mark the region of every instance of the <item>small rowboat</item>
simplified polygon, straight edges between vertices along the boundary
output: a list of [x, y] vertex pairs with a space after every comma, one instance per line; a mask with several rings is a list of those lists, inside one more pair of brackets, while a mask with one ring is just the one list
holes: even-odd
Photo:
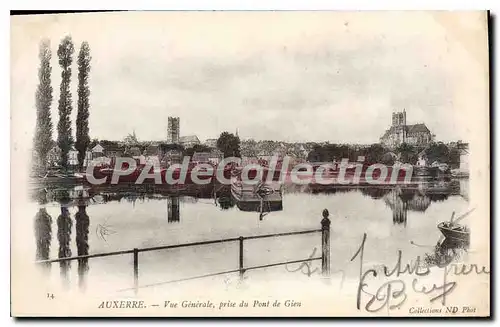
[[470, 236], [470, 232], [469, 230], [466, 226], [458, 224], [445, 221], [438, 224], [438, 228], [446, 239], [448, 239], [465, 242], [469, 242]]

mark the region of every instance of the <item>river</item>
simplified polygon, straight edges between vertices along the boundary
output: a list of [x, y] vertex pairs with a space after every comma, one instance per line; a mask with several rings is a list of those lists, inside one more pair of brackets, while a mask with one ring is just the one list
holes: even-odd
[[[351, 258], [358, 248], [365, 232], [369, 236], [365, 250], [365, 262], [372, 265], [389, 264], [394, 261], [398, 250], [402, 251], [404, 260], [414, 260], [418, 255], [429, 262], [440, 260], [439, 256], [460, 255], [461, 249], [438, 247], [444, 242], [436, 224], [450, 218], [454, 211], [457, 215], [469, 211], [468, 194], [468, 180], [450, 180], [423, 189], [379, 188], [351, 188], [335, 189], [328, 192], [312, 192], [305, 187], [289, 187], [284, 190], [282, 210], [267, 213], [261, 220], [258, 213], [241, 211], [227, 198], [161, 195], [154, 192], [145, 193], [86, 189], [89, 195], [83, 203], [69, 201], [78, 189], [63, 187], [38, 190], [33, 199], [33, 261], [133, 249], [263, 234], [319, 229], [323, 210], [328, 209], [331, 221], [331, 254], [332, 270], [342, 269], [349, 276], [360, 272], [356, 269], [347, 269]], [[172, 280], [236, 269], [239, 262], [238, 241], [210, 245], [139, 253], [140, 286], [145, 286]], [[86, 259], [69, 262], [43, 265], [49, 279], [71, 289], [116, 292], [133, 286], [133, 274], [132, 253], [118, 256]], [[245, 267], [306, 258], [321, 255], [321, 233], [244, 241], [244, 263]], [[248, 279], [261, 278], [268, 280], [307, 274], [307, 269], [291, 273], [298, 264], [249, 271]], [[320, 269], [321, 263], [317, 261], [311, 264], [312, 269]]]

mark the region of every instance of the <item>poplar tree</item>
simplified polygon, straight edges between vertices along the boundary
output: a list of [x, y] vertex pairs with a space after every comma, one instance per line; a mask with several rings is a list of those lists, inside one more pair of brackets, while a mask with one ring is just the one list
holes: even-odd
[[90, 92], [88, 82], [88, 78], [90, 70], [90, 62], [91, 60], [89, 44], [85, 41], [81, 45], [77, 61], [78, 65], [78, 101], [77, 105], [78, 107], [76, 123], [76, 142], [75, 146], [78, 152], [78, 161], [80, 169], [82, 169], [84, 164], [85, 155], [90, 142], [88, 122], [89, 114], [89, 100]]
[[70, 89], [72, 57], [74, 52], [74, 46], [70, 36], [66, 36], [61, 42], [57, 52], [59, 60], [59, 64], [62, 70], [61, 74], [60, 95], [58, 108], [59, 112], [59, 120], [57, 128], [58, 130], [58, 137], [57, 142], [61, 152], [60, 164], [62, 168], [67, 169], [68, 167], [68, 155], [72, 145], [73, 145], [73, 140], [70, 117], [72, 109], [72, 98]]
[[35, 94], [36, 116], [36, 126], [34, 138], [34, 148], [38, 162], [44, 170], [47, 164], [47, 156], [53, 145], [52, 142], [52, 125], [50, 108], [53, 99], [51, 81], [51, 75], [52, 69], [50, 62], [52, 54], [50, 48], [50, 40], [43, 40], [40, 44], [39, 51], [40, 66], [38, 72], [39, 83]]

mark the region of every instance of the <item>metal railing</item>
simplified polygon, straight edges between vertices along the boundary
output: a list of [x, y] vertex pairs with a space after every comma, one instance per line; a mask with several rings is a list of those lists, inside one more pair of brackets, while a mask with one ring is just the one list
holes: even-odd
[[[122, 290], [134, 290], [137, 295], [139, 288], [155, 286], [171, 283], [203, 278], [232, 273], [239, 273], [241, 280], [245, 272], [251, 270], [266, 268], [289, 264], [307, 262], [317, 260], [321, 260], [322, 264], [322, 275], [329, 278], [330, 272], [330, 224], [329, 213], [327, 209], [324, 209], [320, 229], [280, 233], [257, 235], [243, 237], [243, 236], [231, 238], [170, 245], [145, 248], [136, 248], [129, 250], [101, 253], [54, 259], [36, 261], [37, 264], [44, 264], [69, 261], [120, 255], [133, 254], [134, 287]], [[228, 242], [239, 242], [239, 268], [220, 272], [179, 279], [163, 282], [139, 286], [139, 253], [146, 252], [196, 246], [208, 245]], [[321, 237], [322, 251], [320, 257], [311, 257], [304, 259], [273, 263], [264, 265], [244, 267], [244, 241], [248, 240], [306, 234], [316, 233], [321, 231], [322, 239]]]

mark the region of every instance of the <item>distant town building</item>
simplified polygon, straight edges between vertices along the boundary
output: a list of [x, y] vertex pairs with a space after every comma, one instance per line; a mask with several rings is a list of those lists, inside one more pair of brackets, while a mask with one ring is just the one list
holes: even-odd
[[145, 152], [144, 151], [145, 156], [159, 156], [161, 153], [159, 145], [151, 144], [146, 147]]
[[104, 151], [104, 147], [102, 145], [98, 144], [96, 144], [91, 150], [92, 155], [92, 159], [93, 159], [105, 156]]
[[210, 152], [195, 152], [191, 158], [191, 162], [198, 163], [210, 163], [215, 165], [219, 163], [221, 159], [223, 154], [218, 150], [213, 150]]
[[[52, 167], [59, 167], [61, 159], [61, 150], [58, 145], [54, 145], [49, 152], [47, 156], [47, 164]], [[74, 168], [78, 166], [78, 152], [74, 146], [72, 146], [68, 152], [68, 156], [67, 163], [70, 168]]]
[[164, 155], [162, 150], [161, 152], [160, 146], [156, 144], [151, 144], [147, 146], [143, 152], [143, 156], [145, 157], [145, 161], [148, 162], [152, 162], [153, 164], [157, 164], [161, 163], [161, 160]]
[[191, 160], [192, 162], [201, 163], [208, 163], [210, 154], [207, 152], [195, 152], [192, 157]]
[[425, 154], [426, 150], [427, 149], [423, 149], [418, 155], [418, 157], [417, 161], [416, 166], [422, 167], [426, 167], [427, 165], [426, 152]]
[[212, 164], [217, 164], [222, 160], [224, 156], [223, 152], [218, 149], [213, 149], [210, 151], [209, 160]]
[[168, 117], [167, 138], [167, 143], [172, 144], [177, 144], [179, 143], [180, 133], [180, 118], [178, 117]]
[[469, 147], [468, 143], [462, 143], [460, 144], [459, 144], [458, 148], [460, 152], [460, 162], [459, 171], [464, 173], [468, 173], [469, 171]]
[[182, 162], [182, 152], [178, 150], [168, 150], [162, 158], [160, 162], [162, 166], [167, 167], [173, 164], [178, 164]]
[[98, 143], [93, 147], [91, 148], [91, 152], [94, 153], [103, 153], [104, 149], [103, 146]]
[[60, 146], [54, 145], [49, 151], [47, 157], [47, 164], [50, 166], [55, 167], [59, 166], [60, 162], [61, 151], [59, 147]]
[[105, 156], [109, 158], [118, 157], [122, 156], [124, 153], [124, 148], [121, 146], [117, 144], [113, 144], [111, 143], [104, 146], [104, 152]]
[[74, 146], [72, 146], [68, 153], [68, 165], [73, 168], [77, 166], [78, 164], [78, 152]]
[[392, 124], [380, 139], [382, 144], [388, 147], [395, 147], [403, 143], [414, 145], [425, 145], [429, 143], [433, 140], [433, 135], [424, 123], [407, 125], [405, 109], [403, 112], [396, 112], [392, 114]]
[[83, 166], [86, 167], [88, 166], [91, 161], [92, 163], [93, 158], [93, 154], [92, 151], [88, 150], [85, 152], [85, 156]]
[[212, 148], [216, 148], [217, 146], [217, 139], [207, 139], [204, 143], [205, 146]]
[[179, 138], [179, 142], [185, 149], [193, 147], [195, 145], [199, 145], [200, 143], [200, 141], [196, 135], [190, 135], [188, 136], [183, 136]]
[[258, 158], [255, 156], [242, 156], [241, 161], [242, 166], [245, 166], [251, 164], [259, 164], [259, 158]]

